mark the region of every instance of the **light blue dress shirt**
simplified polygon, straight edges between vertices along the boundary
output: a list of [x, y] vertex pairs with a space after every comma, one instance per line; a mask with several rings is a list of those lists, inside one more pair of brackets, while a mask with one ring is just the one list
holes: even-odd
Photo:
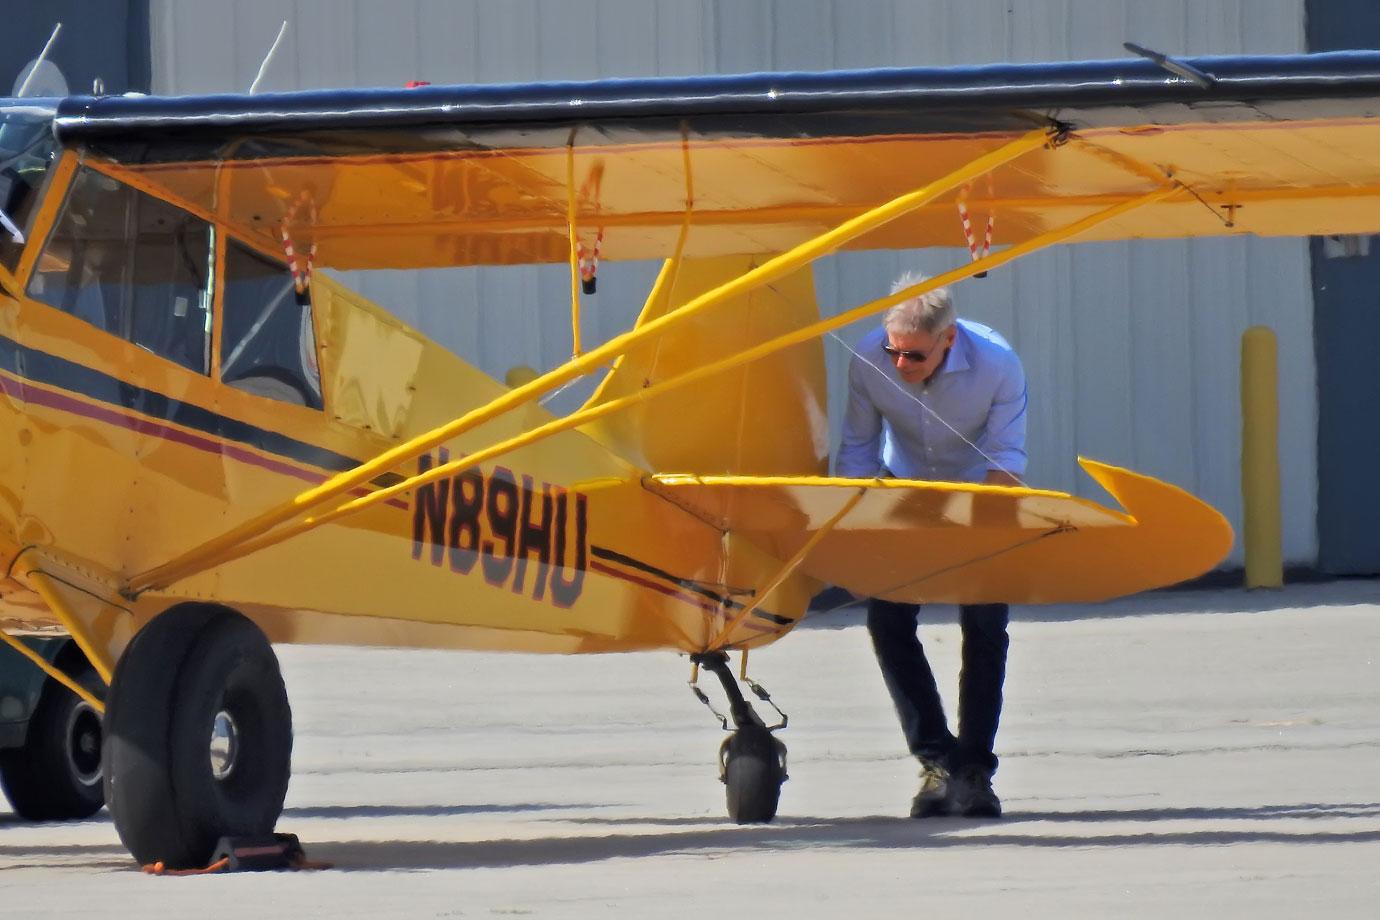
[[988, 471], [1002, 469], [1020, 478], [1026, 471], [1027, 457], [1025, 446], [1027, 394], [1025, 378], [1019, 358], [1003, 337], [989, 327], [970, 321], [958, 320], [955, 341], [944, 361], [927, 382], [914, 384], [901, 380], [893, 361], [881, 348], [887, 341], [884, 327], [864, 335], [849, 366], [849, 401], [835, 467], [838, 477], [858, 478], [893, 475], [897, 478], [973, 482], [983, 482]]

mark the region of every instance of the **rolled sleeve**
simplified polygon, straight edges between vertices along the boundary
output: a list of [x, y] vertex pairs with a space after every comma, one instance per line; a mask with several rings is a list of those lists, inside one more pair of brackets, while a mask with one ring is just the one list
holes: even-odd
[[881, 469], [882, 416], [866, 389], [862, 371], [862, 362], [856, 356], [849, 364], [849, 400], [843, 423], [841, 443], [836, 459], [836, 475], [848, 478], [871, 478], [877, 476]]
[[1005, 471], [1017, 476], [1025, 475], [1028, 458], [1026, 449], [1027, 395], [1026, 379], [1019, 359], [1013, 352], [1002, 373], [985, 426], [977, 444], [989, 460], [989, 470]]

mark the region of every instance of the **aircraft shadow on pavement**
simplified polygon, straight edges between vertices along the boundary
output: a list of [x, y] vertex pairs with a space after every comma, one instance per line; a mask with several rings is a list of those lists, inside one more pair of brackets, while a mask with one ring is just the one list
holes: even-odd
[[[1033, 822], [1067, 822], [1071, 823], [1206, 820], [1267, 820], [1290, 819], [1380, 818], [1380, 803], [1303, 803], [1299, 804], [1233, 807], [1205, 807], [1040, 811], [1011, 810], [1008, 806], [1006, 817], [1001, 822], [964, 821], [962, 826], [987, 826], [995, 828]], [[569, 819], [570, 823], [591, 825], [698, 826], [715, 823], [717, 819], [700, 817], [652, 818], [605, 818], [592, 816]], [[786, 826], [808, 827], [834, 823], [839, 820], [888, 822], [900, 821], [908, 826], [922, 826], [922, 822], [895, 816], [877, 816], [863, 819], [831, 819], [808, 817], [782, 817], [766, 828]], [[958, 827], [957, 818], [945, 827]]]
[[[618, 858], [632, 858], [691, 852], [815, 846], [869, 849], [918, 849], [1005, 846], [1042, 848], [1213, 845], [1264, 843], [1322, 844], [1380, 842], [1380, 829], [1372, 820], [1359, 830], [1283, 829], [1279, 824], [1299, 819], [1380, 819], [1380, 804], [1341, 803], [1235, 808], [1184, 808], [1011, 813], [1001, 823], [950, 818], [921, 821], [889, 816], [843, 818], [787, 817], [769, 825], [740, 827], [708, 818], [577, 818], [572, 823], [629, 829], [602, 836], [560, 836], [456, 842], [405, 840], [332, 842], [303, 840], [313, 859], [321, 859], [344, 871], [493, 868], [529, 865], [580, 864]], [[1132, 823], [1199, 820], [1258, 820], [1275, 822], [1270, 828], [1194, 828], [1105, 833], [1095, 827], [1104, 822]], [[1090, 825], [1085, 833], [1022, 833], [1023, 826], [1053, 822]], [[657, 833], [638, 833], [630, 829], [641, 826], [684, 828]]]
[[102, 869], [137, 869], [125, 847], [117, 843], [107, 844], [17, 845], [0, 845], [0, 873], [26, 869], [70, 868], [79, 870]]
[[[572, 864], [690, 852], [814, 846], [871, 849], [917, 849], [1004, 846], [1041, 848], [1212, 845], [1263, 843], [1322, 844], [1380, 842], [1380, 803], [1298, 803], [1247, 807], [1202, 807], [1049, 811], [1010, 811], [1002, 822], [949, 819], [914, 820], [893, 816], [838, 818], [787, 816], [770, 825], [736, 826], [714, 817], [551, 818], [569, 824], [607, 827], [611, 833], [595, 837], [575, 835], [458, 842], [411, 840], [322, 842], [304, 834], [303, 842], [312, 858], [346, 871], [443, 869]], [[0, 872], [35, 868], [136, 869], [120, 844], [32, 844], [0, 843]], [[350, 806], [286, 809], [284, 817], [340, 817], [437, 816], [551, 810], [583, 810], [595, 806], [568, 804], [421, 806]], [[1209, 827], [1103, 833], [1096, 826], [1107, 823], [1126, 824], [1187, 821], [1270, 821], [1271, 827]], [[1023, 833], [1021, 828], [1040, 824], [1085, 825], [1085, 833]], [[1308, 828], [1314, 820], [1362, 820], [1366, 828], [1357, 830]], [[0, 816], [0, 830], [33, 826], [11, 815]], [[634, 828], [667, 827], [660, 833], [640, 833]]]
[[379, 817], [432, 817], [531, 812], [554, 810], [577, 810], [596, 809], [602, 806], [590, 803], [513, 803], [505, 804], [429, 805], [396, 805], [384, 804], [308, 806], [283, 808], [283, 818], [289, 820], [296, 818], [356, 818]]

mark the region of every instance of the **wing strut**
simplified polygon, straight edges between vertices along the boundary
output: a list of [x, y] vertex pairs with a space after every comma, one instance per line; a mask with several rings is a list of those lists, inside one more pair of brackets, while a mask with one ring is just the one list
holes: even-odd
[[581, 343], [580, 304], [581, 278], [578, 233], [577, 226], [577, 191], [575, 181], [575, 172], [574, 145], [576, 129], [572, 129], [568, 140], [566, 153], [567, 193], [567, 224], [569, 243], [572, 340], [572, 358], [578, 358], [582, 352]]
[[[122, 593], [129, 597], [164, 586], [363, 507], [357, 499], [322, 515], [270, 533], [274, 528], [482, 424], [599, 367], [638, 344], [720, 304], [790, 274], [876, 228], [920, 208], [936, 198], [1027, 153], [1046, 146], [1058, 136], [1054, 129], [1040, 128], [1019, 137], [912, 192], [897, 197], [775, 257], [735, 279], [693, 299], [676, 310], [618, 336], [441, 427], [425, 433], [252, 518], [164, 564], [131, 577]], [[645, 399], [669, 384], [679, 385], [809, 339], [929, 289], [967, 277], [1082, 232], [1092, 226], [1179, 191], [1178, 185], [1166, 185], [1146, 195], [1131, 199], [919, 285], [731, 357], [636, 394]], [[481, 453], [491, 455], [539, 438], [629, 404], [629, 399], [593, 407], [537, 429]], [[416, 477], [364, 497], [369, 503], [422, 484], [422, 478]], [[466, 456], [463, 467], [478, 462], [479, 453]], [[434, 479], [440, 470], [455, 471], [445, 464], [428, 472]]]
[[805, 560], [813, 550], [842, 520], [859, 502], [866, 493], [866, 488], [859, 488], [853, 496], [801, 546], [799, 550], [758, 590], [754, 599], [723, 626], [707, 645], [706, 651], [720, 650], [728, 637], [743, 621], [757, 609], [771, 592], [775, 591]]
[[104, 703], [87, 688], [80, 684], [16, 637], [0, 629], [0, 640], [33, 663], [47, 675], [70, 690], [88, 703], [97, 712], [103, 715], [105, 710]]
[[[1062, 227], [933, 277], [928, 280], [715, 362], [614, 400], [591, 406], [417, 475], [349, 501], [321, 515], [306, 518], [275, 530], [264, 527], [257, 534], [226, 536], [172, 562], [131, 579], [124, 593], [128, 595], [165, 585], [211, 567], [237, 559], [416, 488], [456, 474], [495, 457], [604, 416], [723, 371], [808, 340], [933, 289], [960, 281], [1073, 237], [1142, 206], [1170, 197], [1182, 191], [1182, 185], [1172, 184], [1098, 212]], [[297, 499], [305, 511], [307, 493]]]

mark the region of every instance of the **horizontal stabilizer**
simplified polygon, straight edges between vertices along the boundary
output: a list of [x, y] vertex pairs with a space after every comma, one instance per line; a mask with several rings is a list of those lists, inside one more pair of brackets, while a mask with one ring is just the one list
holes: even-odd
[[1046, 603], [1098, 601], [1183, 581], [1208, 571], [1225, 557], [1234, 540], [1231, 527], [1216, 510], [1183, 490], [1135, 472], [1081, 458], [1082, 467], [1124, 506], [1126, 514], [1062, 492], [928, 481], [790, 477], [655, 475], [648, 485], [676, 503], [758, 543], [782, 559], [789, 559], [852, 501], [856, 500], [802, 561], [798, 571], [861, 595], [913, 602], [986, 603]]

